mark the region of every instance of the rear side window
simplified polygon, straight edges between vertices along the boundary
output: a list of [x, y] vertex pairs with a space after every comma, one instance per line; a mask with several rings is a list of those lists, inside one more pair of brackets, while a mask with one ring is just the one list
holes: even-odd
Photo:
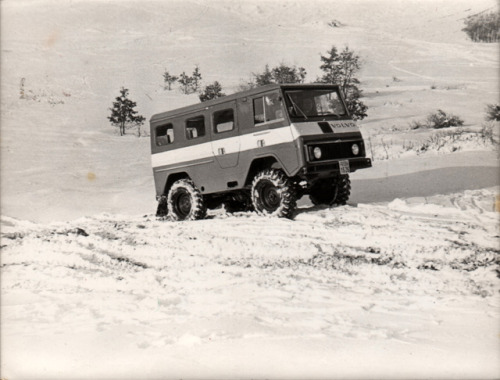
[[253, 100], [254, 120], [255, 125], [275, 120], [282, 119], [283, 115], [280, 98], [278, 93], [275, 93], [260, 97]]
[[234, 113], [233, 109], [229, 109], [225, 110], [219, 111], [213, 113], [214, 129], [215, 133], [219, 133], [226, 132], [234, 130]]
[[162, 146], [170, 144], [174, 142], [174, 133], [173, 126], [170, 122], [169, 124], [163, 125], [156, 127], [156, 145], [158, 146]]
[[196, 116], [198, 117], [191, 118], [186, 120], [186, 137], [188, 140], [195, 139], [201, 137], [205, 135], [205, 123], [204, 116]]

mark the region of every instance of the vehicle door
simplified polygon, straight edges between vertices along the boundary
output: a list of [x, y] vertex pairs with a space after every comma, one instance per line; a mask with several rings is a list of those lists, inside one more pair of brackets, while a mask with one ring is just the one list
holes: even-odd
[[214, 156], [221, 168], [226, 168], [235, 167], [238, 163], [240, 148], [240, 144], [239, 129], [237, 120], [236, 105], [236, 101], [226, 103], [217, 105], [211, 108], [211, 123], [212, 151]]

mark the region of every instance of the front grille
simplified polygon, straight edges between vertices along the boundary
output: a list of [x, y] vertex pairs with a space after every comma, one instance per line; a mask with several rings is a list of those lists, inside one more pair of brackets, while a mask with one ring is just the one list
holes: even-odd
[[[331, 160], [338, 159], [344, 159], [364, 157], [365, 155], [365, 150], [364, 145], [362, 140], [353, 140], [349, 141], [332, 142], [324, 143], [308, 143], [307, 146], [309, 161], [312, 162], [318, 162]], [[316, 159], [313, 154], [314, 147], [319, 147], [322, 153], [320, 159]], [[352, 144], [357, 144], [359, 148], [359, 153], [356, 155], [353, 154], [352, 149]]]

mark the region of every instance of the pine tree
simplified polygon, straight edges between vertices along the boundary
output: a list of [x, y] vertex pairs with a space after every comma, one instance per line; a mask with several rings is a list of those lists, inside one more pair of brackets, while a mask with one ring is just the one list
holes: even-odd
[[179, 77], [178, 81], [181, 85], [181, 90], [184, 94], [188, 94], [192, 93], [192, 88], [193, 78], [189, 76], [184, 72], [182, 72]]
[[474, 15], [468, 16], [464, 21], [466, 27], [461, 30], [465, 31], [472, 41], [477, 42], [484, 42], [491, 43], [500, 41], [500, 12], [493, 11], [486, 13], [482, 12]]
[[307, 74], [307, 73], [304, 67], [299, 67], [298, 70], [298, 76], [300, 79], [300, 83], [304, 83], [305, 82], [305, 78]]
[[163, 75], [165, 86], [164, 84], [164, 89], [170, 91], [171, 89], [172, 84], [178, 80], [178, 76], [172, 75], [166, 70], [165, 71]]
[[25, 78], [23, 78], [25, 77], [21, 78], [20, 85], [20, 99], [25, 99]]
[[338, 60], [339, 60], [339, 56], [337, 52], [337, 49], [334, 45], [327, 53], [329, 54], [326, 56], [321, 55], [320, 58], [322, 63], [320, 68], [325, 74], [317, 81], [324, 83], [333, 83], [338, 84], [340, 80], [339, 79], [339, 74], [336, 68]]
[[282, 63], [280, 65], [272, 69], [272, 77], [275, 83], [303, 83], [306, 73], [305, 69], [302, 67], [298, 68], [295, 66], [290, 67]]
[[319, 82], [324, 83], [336, 84], [340, 86], [345, 95], [346, 102], [349, 110], [354, 119], [362, 119], [367, 116], [366, 112], [368, 108], [360, 99], [362, 92], [358, 87], [359, 81], [354, 75], [361, 69], [360, 57], [346, 47], [340, 54], [334, 45], [328, 52], [326, 56], [321, 56], [321, 64], [320, 69], [325, 73], [322, 77], [318, 79]]
[[350, 115], [352, 116], [354, 120], [361, 120], [368, 116], [366, 112], [368, 108], [360, 99], [361, 95], [361, 91], [355, 86], [347, 87], [345, 94], [346, 105]]
[[201, 81], [202, 77], [198, 65], [196, 65], [192, 75], [192, 92], [194, 92], [198, 91], [201, 85]]
[[196, 65], [191, 77], [184, 72], [179, 76], [178, 81], [181, 85], [181, 91], [185, 94], [191, 94], [196, 92], [200, 89], [201, 81], [202, 77], [198, 65]]
[[487, 112], [486, 120], [491, 121], [495, 120], [496, 121], [500, 121], [500, 104], [488, 104], [486, 108], [486, 114]]
[[113, 107], [109, 109], [111, 112], [111, 116], [107, 116], [113, 126], [119, 127], [120, 132], [120, 136], [125, 135], [126, 128], [130, 126], [130, 125], [134, 125], [138, 127], [138, 133], [140, 136], [140, 126], [144, 123], [145, 119], [142, 115], [138, 115], [138, 112], [133, 109], [136, 107], [136, 102], [131, 101], [128, 97], [129, 90], [123, 87], [122, 87], [120, 91], [120, 96], [116, 97], [113, 103]]
[[203, 102], [213, 99], [221, 97], [226, 95], [222, 92], [222, 88], [219, 82], [215, 81], [214, 83], [206, 86], [204, 90], [199, 96], [200, 101]]
[[341, 86], [342, 90], [346, 91], [347, 87], [354, 85], [359, 84], [359, 80], [354, 77], [355, 74], [360, 68], [359, 56], [355, 54], [347, 47], [339, 54], [335, 46], [330, 49], [327, 56], [321, 56], [321, 60], [323, 63], [319, 68], [325, 72], [320, 81], [323, 83], [333, 83]]
[[254, 80], [257, 86], [261, 86], [273, 83], [303, 83], [305, 79], [306, 74], [306, 70], [302, 67], [288, 66], [283, 63], [271, 69], [267, 63], [264, 70], [262, 73], [253, 73]]
[[256, 73], [258, 74], [253, 73], [254, 79], [255, 77], [255, 82], [257, 86], [261, 86], [269, 84], [274, 83], [273, 81], [272, 74], [269, 68], [269, 65], [266, 64], [265, 68], [263, 73]]

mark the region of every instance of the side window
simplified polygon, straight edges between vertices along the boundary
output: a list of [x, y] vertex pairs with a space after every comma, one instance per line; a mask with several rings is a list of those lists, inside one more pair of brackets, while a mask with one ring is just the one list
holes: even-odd
[[168, 124], [156, 127], [155, 134], [156, 132], [156, 145], [158, 146], [162, 146], [167, 145], [173, 143], [174, 139], [174, 134], [173, 125], [170, 123]]
[[214, 129], [215, 133], [220, 133], [230, 131], [234, 129], [234, 112], [232, 108], [225, 110], [214, 112], [213, 117], [213, 121]]
[[254, 124], [256, 125], [262, 123], [280, 119], [284, 118], [280, 99], [278, 93], [273, 93], [262, 97], [257, 98], [253, 100], [254, 116]]
[[260, 97], [253, 100], [254, 114], [254, 124], [264, 123], [265, 119], [263, 101], [263, 97]]
[[205, 135], [205, 125], [204, 116], [196, 116], [198, 117], [191, 118], [186, 120], [186, 137], [188, 140], [195, 139], [201, 137]]

